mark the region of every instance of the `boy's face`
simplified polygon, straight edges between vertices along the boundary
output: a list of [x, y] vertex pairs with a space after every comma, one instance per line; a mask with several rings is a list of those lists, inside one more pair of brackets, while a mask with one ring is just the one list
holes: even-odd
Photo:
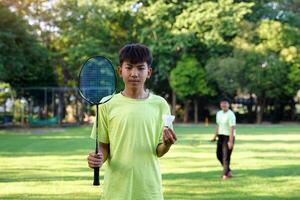
[[134, 89], [144, 87], [144, 82], [145, 84], [146, 79], [150, 77], [152, 73], [152, 68], [148, 66], [147, 62], [133, 64], [127, 61], [124, 61], [120, 67], [118, 68], [118, 72], [119, 74], [122, 78], [125, 84], [125, 87], [129, 89]]
[[229, 103], [226, 101], [221, 101], [220, 104], [220, 106], [223, 111], [227, 111], [229, 108]]

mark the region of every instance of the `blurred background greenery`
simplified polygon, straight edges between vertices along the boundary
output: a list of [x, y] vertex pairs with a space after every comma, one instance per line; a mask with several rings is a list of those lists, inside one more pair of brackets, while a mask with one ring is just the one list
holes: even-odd
[[[154, 73], [147, 85], [152, 91], [166, 98], [172, 106], [172, 112], [177, 115], [177, 122], [199, 122], [212, 121], [218, 108], [218, 98], [225, 95], [233, 100], [232, 107], [238, 117], [238, 123], [260, 123], [264, 121], [275, 123], [282, 121], [300, 121], [300, 109], [300, 4], [299, 0], [249, 0], [245, 1], [229, 0], [107, 0], [0, 0], [0, 123], [20, 125], [78, 123], [91, 121], [90, 117], [94, 112], [78, 98], [76, 90], [77, 75], [84, 60], [93, 55], [103, 55], [111, 59], [114, 65], [118, 66], [118, 50], [125, 44], [138, 42], [149, 46], [153, 53], [154, 59], [153, 67]], [[123, 89], [120, 81], [119, 90]]]

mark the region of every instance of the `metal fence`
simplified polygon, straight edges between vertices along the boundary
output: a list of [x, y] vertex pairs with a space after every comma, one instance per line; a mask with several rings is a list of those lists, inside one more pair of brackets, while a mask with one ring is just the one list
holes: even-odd
[[0, 126], [33, 126], [56, 125], [73, 125], [93, 122], [95, 113], [95, 109], [88, 105], [80, 96], [76, 87], [24, 87], [22, 88], [14, 88], [9, 97], [5, 99], [0, 107]]

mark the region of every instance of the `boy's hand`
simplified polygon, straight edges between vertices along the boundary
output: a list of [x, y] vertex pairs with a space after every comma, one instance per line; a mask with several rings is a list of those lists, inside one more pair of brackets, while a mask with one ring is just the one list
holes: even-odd
[[216, 142], [216, 137], [217, 136], [213, 137], [210, 141], [212, 142]]
[[228, 145], [228, 149], [231, 150], [233, 149], [233, 142], [230, 142], [229, 140]]
[[164, 127], [163, 132], [163, 142], [165, 145], [170, 146], [175, 143], [177, 139], [176, 135], [173, 130], [167, 127]]
[[89, 154], [87, 158], [89, 167], [92, 168], [99, 167], [100, 169], [103, 163], [104, 158], [102, 153], [100, 152], [97, 153], [99, 154], [95, 154], [94, 152], [93, 152], [89, 153]]

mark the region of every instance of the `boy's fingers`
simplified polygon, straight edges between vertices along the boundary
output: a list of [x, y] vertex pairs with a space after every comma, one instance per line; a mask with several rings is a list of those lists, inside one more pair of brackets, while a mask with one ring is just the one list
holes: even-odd
[[88, 157], [94, 158], [98, 158], [102, 157], [102, 153], [98, 152], [97, 154], [93, 152], [89, 153], [89, 156]]
[[97, 158], [103, 159], [103, 154], [100, 152], [99, 151], [97, 155], [96, 153]]
[[173, 129], [168, 128], [164, 128], [163, 131], [163, 137], [164, 143], [169, 144], [174, 144], [177, 139], [175, 133], [171, 130]]
[[164, 140], [167, 144], [169, 142], [169, 138], [168, 129], [166, 128], [164, 128], [163, 133]]
[[175, 142], [175, 141], [171, 133], [169, 132], [168, 131], [167, 135], [169, 143], [174, 144]]
[[169, 137], [166, 133], [164, 136], [164, 143], [166, 144], [170, 144], [171, 142]]
[[93, 153], [89, 154], [89, 156], [87, 158], [88, 161], [91, 162], [89, 161], [94, 162], [101, 162], [103, 159], [103, 155], [99, 155], [94, 153]]
[[164, 134], [168, 133], [168, 128], [164, 128], [163, 131]]
[[89, 153], [90, 158], [91, 157], [94, 157], [96, 155], [94, 154], [96, 153], [93, 152]]
[[168, 134], [169, 132], [169, 136], [172, 142], [172, 144], [174, 144], [176, 140], [176, 136], [175, 135], [171, 129], [169, 129]]
[[94, 152], [93, 152], [89, 153], [89, 154], [87, 158], [88, 162], [88, 165], [90, 168], [101, 167], [103, 163], [103, 154], [100, 152], [99, 151], [96, 155]]
[[177, 137], [175, 133], [173, 132], [172, 131], [172, 135], [175, 140], [176, 141], [177, 141]]
[[166, 143], [167, 141], [165, 133], [163, 135], [163, 142]]
[[93, 166], [99, 166], [101, 163], [102, 162], [92, 161], [89, 163]]
[[169, 133], [176, 142], [177, 139], [176, 134], [174, 132], [171, 128], [168, 128], [168, 131]]
[[101, 167], [103, 163], [102, 161], [96, 160], [98, 161], [90, 160], [89, 159], [88, 165], [89, 163], [89, 167], [93, 168], [94, 167]]

